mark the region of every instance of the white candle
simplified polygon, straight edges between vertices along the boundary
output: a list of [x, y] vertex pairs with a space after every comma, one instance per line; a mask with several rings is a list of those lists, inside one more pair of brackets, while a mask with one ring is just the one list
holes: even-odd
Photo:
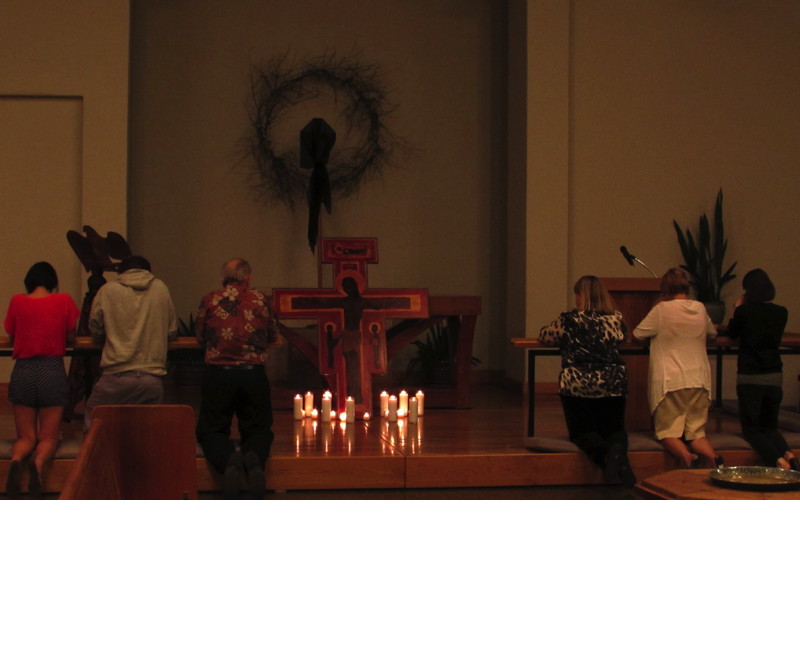
[[355, 422], [355, 403], [353, 397], [347, 397], [345, 406], [346, 420], [348, 422]]
[[304, 409], [307, 415], [310, 415], [314, 407], [314, 400], [313, 395], [310, 391], [305, 394]]
[[319, 414], [317, 409], [312, 409], [311, 413], [311, 417], [315, 420], [318, 418]]
[[303, 413], [302, 398], [298, 393], [294, 398], [293, 403], [293, 415], [295, 420], [301, 420], [303, 417]]
[[331, 408], [332, 394], [327, 390], [323, 395], [322, 400], [321, 413], [321, 417], [322, 421], [330, 421], [331, 417]]
[[371, 418], [370, 413], [365, 411], [362, 417], [364, 421], [369, 421]]
[[419, 405], [418, 401], [416, 397], [412, 397], [410, 400], [409, 409], [408, 419], [409, 423], [413, 423], [417, 422], [418, 416], [418, 409]]
[[421, 416], [424, 414], [424, 393], [419, 389], [416, 394], [418, 405], [418, 415]]
[[342, 412], [339, 414], [339, 418], [340, 422], [345, 422], [347, 417], [346, 412]]
[[388, 409], [389, 396], [386, 391], [382, 391], [380, 395], [380, 413], [385, 413]]
[[400, 421], [401, 420], [406, 417], [407, 414], [406, 409], [400, 408], [398, 406], [397, 413], [397, 417]]
[[408, 394], [405, 390], [401, 390], [399, 394], [398, 405], [398, 409], [402, 409], [406, 413], [408, 409]]
[[388, 419], [391, 421], [397, 421], [397, 397], [393, 395], [389, 397], [388, 404]]

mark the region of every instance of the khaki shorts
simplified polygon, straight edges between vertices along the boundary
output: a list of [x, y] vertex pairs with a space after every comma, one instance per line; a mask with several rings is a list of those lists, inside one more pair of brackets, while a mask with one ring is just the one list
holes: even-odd
[[687, 388], [668, 392], [656, 408], [653, 415], [656, 439], [675, 438], [685, 437], [688, 442], [705, 436], [705, 425], [707, 421], [710, 398], [707, 390], [703, 388]]

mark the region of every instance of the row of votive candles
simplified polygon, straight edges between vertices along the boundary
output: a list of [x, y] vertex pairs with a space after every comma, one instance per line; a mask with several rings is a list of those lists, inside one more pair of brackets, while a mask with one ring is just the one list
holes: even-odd
[[[321, 404], [321, 408], [317, 410], [314, 405], [314, 395], [310, 391], [305, 394], [303, 399], [299, 394], [294, 396], [293, 407], [294, 419], [298, 420], [304, 417], [319, 418], [323, 421], [330, 421], [336, 418], [337, 414], [332, 408], [332, 394], [329, 390], [323, 393]], [[347, 397], [345, 404], [345, 410], [337, 415], [341, 421], [355, 422], [355, 403], [353, 397]], [[370, 415], [366, 412], [363, 417], [368, 420]]]
[[408, 417], [409, 422], [416, 422], [418, 417], [424, 415], [424, 395], [421, 390], [416, 392], [415, 396], [410, 397], [406, 391], [402, 390], [398, 396], [390, 395], [384, 390], [380, 395], [380, 410], [383, 416], [392, 421]]
[[[409, 422], [416, 422], [418, 417], [424, 414], [424, 394], [420, 390], [411, 398], [404, 389], [398, 396], [390, 395], [384, 390], [380, 395], [380, 413], [390, 421], [395, 421], [399, 418], [408, 417]], [[324, 421], [330, 421], [338, 416], [332, 408], [332, 395], [330, 391], [325, 391], [322, 397], [320, 410], [315, 409], [314, 396], [309, 390], [303, 398], [298, 394], [294, 396], [293, 407], [294, 419], [299, 420], [305, 417], [318, 418]], [[355, 403], [353, 397], [347, 397], [344, 412], [339, 413], [338, 418], [342, 421], [355, 422]], [[370, 414], [366, 411], [362, 416], [364, 420], [370, 420]]]

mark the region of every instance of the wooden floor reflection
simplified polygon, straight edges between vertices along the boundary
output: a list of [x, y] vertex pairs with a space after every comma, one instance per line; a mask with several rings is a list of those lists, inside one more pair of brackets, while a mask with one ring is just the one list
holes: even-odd
[[[427, 409], [415, 424], [404, 420], [392, 422], [379, 418], [351, 423], [325, 423], [313, 419], [294, 420], [290, 400], [276, 391], [273, 429], [275, 438], [266, 473], [267, 487], [275, 498], [303, 498], [303, 494], [322, 496], [325, 491], [346, 498], [400, 498], [568, 498], [565, 486], [591, 486], [593, 498], [625, 498], [627, 493], [618, 488], [604, 486], [602, 474], [583, 454], [532, 453], [525, 445], [527, 402], [521, 391], [493, 385], [474, 385], [472, 408], [464, 410]], [[557, 395], [545, 392], [537, 396], [536, 431], [542, 435], [565, 434], [565, 422]], [[213, 495], [221, 489], [221, 480], [200, 455], [198, 459], [199, 491]], [[631, 459], [638, 474], [651, 475], [667, 470], [661, 454], [642, 454]], [[199, 407], [199, 388], [190, 386], [170, 386], [165, 401]], [[82, 438], [82, 424], [79, 419], [63, 426], [62, 451], [77, 451]], [[0, 402], [0, 429], [7, 448], [15, 436], [10, 404]], [[735, 418], [722, 412], [712, 412], [709, 423], [710, 430], [733, 431], [739, 429]], [[446, 491], [456, 489], [463, 495], [477, 489], [486, 489], [484, 496], [460, 497]], [[62, 455], [60, 475], [68, 475], [69, 455]], [[532, 488], [548, 487], [536, 496], [528, 496]], [[52, 476], [58, 474], [54, 465]]]

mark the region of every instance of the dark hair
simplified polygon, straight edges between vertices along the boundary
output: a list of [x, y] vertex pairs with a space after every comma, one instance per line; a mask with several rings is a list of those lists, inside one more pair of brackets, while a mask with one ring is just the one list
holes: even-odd
[[688, 294], [690, 286], [689, 276], [685, 270], [679, 267], [673, 267], [666, 272], [662, 277], [660, 283], [661, 293], [666, 296], [674, 296], [680, 294]]
[[126, 271], [132, 269], [140, 269], [148, 271], [151, 271], [151, 266], [149, 261], [142, 256], [136, 255], [132, 255], [122, 260], [117, 266], [117, 273], [121, 274]]
[[57, 274], [53, 266], [47, 262], [42, 261], [36, 263], [30, 267], [24, 279], [24, 284], [28, 293], [32, 293], [37, 287], [43, 287], [48, 291], [52, 293], [58, 286], [58, 279]]
[[744, 289], [744, 302], [749, 303], [760, 303], [770, 301], [774, 299], [776, 292], [774, 286], [766, 272], [759, 268], [750, 271], [744, 276], [742, 284]]

